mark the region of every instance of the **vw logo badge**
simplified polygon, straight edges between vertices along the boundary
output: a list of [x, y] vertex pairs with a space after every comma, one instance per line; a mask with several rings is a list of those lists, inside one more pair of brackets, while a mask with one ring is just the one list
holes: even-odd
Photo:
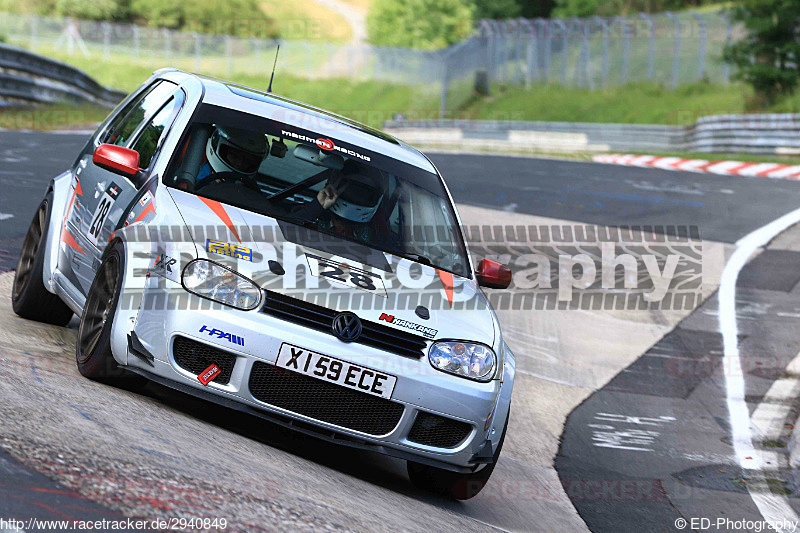
[[351, 312], [343, 312], [338, 314], [333, 318], [332, 327], [332, 331], [338, 338], [344, 342], [352, 342], [356, 340], [361, 336], [362, 330], [362, 324], [358, 316]]

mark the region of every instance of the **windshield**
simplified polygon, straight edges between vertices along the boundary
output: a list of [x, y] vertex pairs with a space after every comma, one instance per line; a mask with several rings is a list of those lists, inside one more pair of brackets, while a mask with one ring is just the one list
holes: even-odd
[[169, 186], [361, 244], [465, 277], [470, 277], [466, 252], [452, 207], [438, 176], [408, 164], [288, 125], [205, 104], [189, 129], [167, 172], [165, 182]]

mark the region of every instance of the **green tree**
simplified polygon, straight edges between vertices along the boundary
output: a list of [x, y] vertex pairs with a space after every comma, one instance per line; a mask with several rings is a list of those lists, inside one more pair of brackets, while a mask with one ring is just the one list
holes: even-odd
[[555, 0], [556, 7], [553, 13], [554, 16], [566, 18], [571, 17], [610, 16], [635, 16], [638, 12], [653, 13], [658, 13], [670, 10], [678, 10], [687, 9], [707, 4], [722, 3], [722, 0]]
[[750, 84], [766, 104], [772, 104], [782, 95], [790, 94], [797, 86], [800, 78], [800, 3], [796, 0], [738, 0], [731, 10], [731, 16], [734, 20], [743, 22], [748, 31], [745, 38], [728, 46], [724, 52], [724, 58], [739, 67], [737, 76]]
[[56, 0], [54, 8], [54, 14], [58, 16], [68, 16], [81, 19], [102, 20], [108, 20], [117, 17], [120, 10], [120, 6], [117, 0], [93, 0], [89, 2], [82, 0]]
[[473, 16], [473, 5], [471, 0], [375, 0], [370, 7], [367, 19], [367, 28], [370, 42], [377, 45], [431, 49], [443, 48], [463, 40], [472, 32]]
[[272, 38], [278, 35], [277, 24], [260, 10], [256, 0], [205, 0], [201, 2], [184, 2], [180, 0], [130, 0], [130, 11], [133, 19], [152, 26], [179, 29], [190, 32], [233, 35], [243, 37]]
[[521, 0], [474, 0], [474, 15], [475, 19], [506, 19], [519, 17], [522, 12]]

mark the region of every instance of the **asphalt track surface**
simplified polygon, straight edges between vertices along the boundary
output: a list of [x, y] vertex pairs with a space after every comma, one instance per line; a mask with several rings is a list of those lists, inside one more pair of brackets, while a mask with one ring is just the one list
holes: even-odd
[[[228, 517], [234, 530], [312, 528], [436, 530], [578, 531], [676, 531], [675, 520], [703, 517], [761, 520], [731, 446], [715, 291], [722, 267], [736, 240], [800, 205], [800, 183], [760, 178], [739, 178], [529, 158], [435, 154], [431, 157], [446, 177], [465, 223], [526, 224], [581, 222], [602, 225], [696, 225], [704, 241], [704, 302], [683, 313], [636, 311], [498, 312], [507, 338], [517, 356], [519, 372], [505, 453], [484, 495], [466, 503], [446, 502], [409, 486], [401, 462], [310, 440], [152, 384], [139, 394], [82, 380], [74, 367], [74, 329], [43, 326], [13, 317], [9, 305], [10, 274], [0, 275], [0, 414], [5, 422], [0, 427], [0, 516], [52, 518], [191, 516]], [[771, 244], [746, 266], [739, 276], [737, 305], [748, 409], [754, 417], [772, 404], [777, 383], [793, 376], [786, 368], [799, 352], [800, 240], [796, 227]], [[0, 272], [13, 268], [24, 233], [48, 179], [69, 165], [85, 136], [0, 131]], [[786, 445], [798, 406], [784, 398], [778, 428], [754, 444], [776, 455], [767, 477], [771, 491], [785, 496], [790, 506], [800, 512], [797, 481], [786, 465]]]

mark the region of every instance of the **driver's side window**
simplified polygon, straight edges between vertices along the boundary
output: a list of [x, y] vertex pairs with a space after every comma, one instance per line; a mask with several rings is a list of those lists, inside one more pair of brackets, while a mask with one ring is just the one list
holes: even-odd
[[111, 125], [101, 142], [122, 146], [127, 146], [137, 129], [157, 112], [174, 92], [177, 86], [170, 82], [162, 80], [155, 85], [143, 96], [129, 105]]

